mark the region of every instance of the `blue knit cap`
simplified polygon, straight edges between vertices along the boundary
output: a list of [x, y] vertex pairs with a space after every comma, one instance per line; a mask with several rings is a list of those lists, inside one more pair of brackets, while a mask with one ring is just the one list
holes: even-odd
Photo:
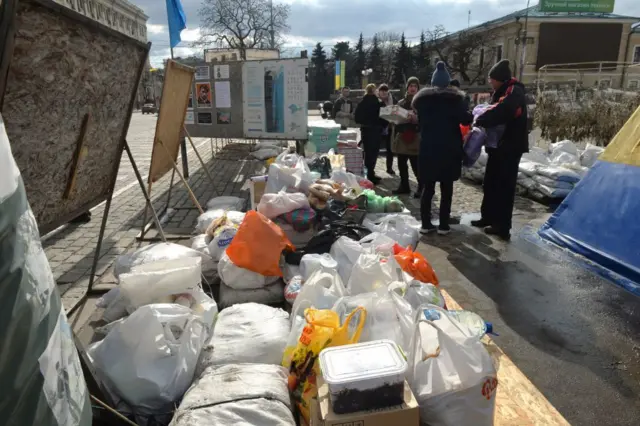
[[437, 63], [435, 72], [433, 73], [431, 81], [432, 86], [435, 86], [441, 88], [445, 88], [449, 86], [450, 82], [450, 76], [445, 67], [445, 63], [441, 61]]

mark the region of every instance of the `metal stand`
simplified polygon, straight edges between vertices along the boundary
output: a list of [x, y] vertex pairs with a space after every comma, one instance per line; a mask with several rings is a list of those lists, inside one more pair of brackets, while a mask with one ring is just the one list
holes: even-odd
[[[89, 296], [102, 294], [106, 292], [104, 289], [94, 290], [93, 285], [95, 280], [95, 276], [100, 256], [101, 249], [113, 195], [113, 189], [106, 200], [95, 253], [92, 266], [87, 290], [83, 297], [66, 313], [70, 315], [78, 309], [82, 303], [86, 301]], [[166, 242], [167, 240], [161, 227], [159, 219], [145, 186], [136, 163], [126, 140], [125, 139], [124, 147], [132, 166], [137, 179], [146, 201], [145, 210], [151, 208], [152, 218], [156, 225], [162, 241]]]

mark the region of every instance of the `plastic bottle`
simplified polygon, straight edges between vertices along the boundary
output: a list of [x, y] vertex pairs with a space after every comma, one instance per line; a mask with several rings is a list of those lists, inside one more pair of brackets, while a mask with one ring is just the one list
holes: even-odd
[[[486, 334], [497, 335], [499, 334], [494, 333], [492, 323], [486, 322], [477, 314], [473, 312], [464, 310], [447, 310], [446, 314], [458, 321], [461, 324], [467, 327], [471, 333], [479, 339], [480, 339]], [[424, 314], [426, 319], [433, 321], [440, 319], [440, 311], [433, 309], [425, 309]]]

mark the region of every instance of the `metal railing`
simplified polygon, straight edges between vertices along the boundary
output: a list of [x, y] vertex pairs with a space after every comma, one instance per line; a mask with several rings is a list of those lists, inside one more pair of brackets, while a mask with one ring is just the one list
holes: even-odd
[[573, 87], [577, 89], [585, 87], [596, 87], [602, 89], [615, 88], [625, 90], [640, 90], [640, 63], [602, 61], [604, 62], [592, 62], [551, 64], [540, 67], [537, 74], [536, 84], [538, 92], [544, 91], [553, 86], [567, 87]]

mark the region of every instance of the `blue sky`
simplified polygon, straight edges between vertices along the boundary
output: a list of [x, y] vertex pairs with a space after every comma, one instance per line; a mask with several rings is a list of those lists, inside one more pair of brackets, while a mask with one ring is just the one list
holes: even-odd
[[[292, 29], [287, 37], [287, 46], [291, 52], [304, 49], [311, 50], [318, 41], [330, 48], [336, 41], [347, 40], [354, 42], [362, 31], [366, 37], [380, 31], [404, 32], [409, 39], [419, 36], [421, 29], [429, 29], [441, 23], [449, 31], [459, 30], [467, 26], [469, 10], [471, 13], [471, 25], [478, 24], [504, 15], [526, 7], [526, 0], [399, 0], [395, 2], [384, 0], [274, 0], [275, 3], [287, 3], [291, 5], [289, 24]], [[169, 57], [169, 37], [167, 29], [165, 0], [129, 0], [143, 9], [148, 16], [148, 38], [153, 44], [151, 55], [151, 64], [160, 65], [163, 59]], [[203, 0], [181, 0], [187, 17], [187, 30], [182, 32], [183, 45], [189, 46], [189, 41], [198, 40], [200, 20], [198, 13]], [[640, 17], [640, 0], [617, 0], [614, 13]], [[176, 56], [184, 56], [193, 53], [194, 49], [179, 46], [174, 52]]]

